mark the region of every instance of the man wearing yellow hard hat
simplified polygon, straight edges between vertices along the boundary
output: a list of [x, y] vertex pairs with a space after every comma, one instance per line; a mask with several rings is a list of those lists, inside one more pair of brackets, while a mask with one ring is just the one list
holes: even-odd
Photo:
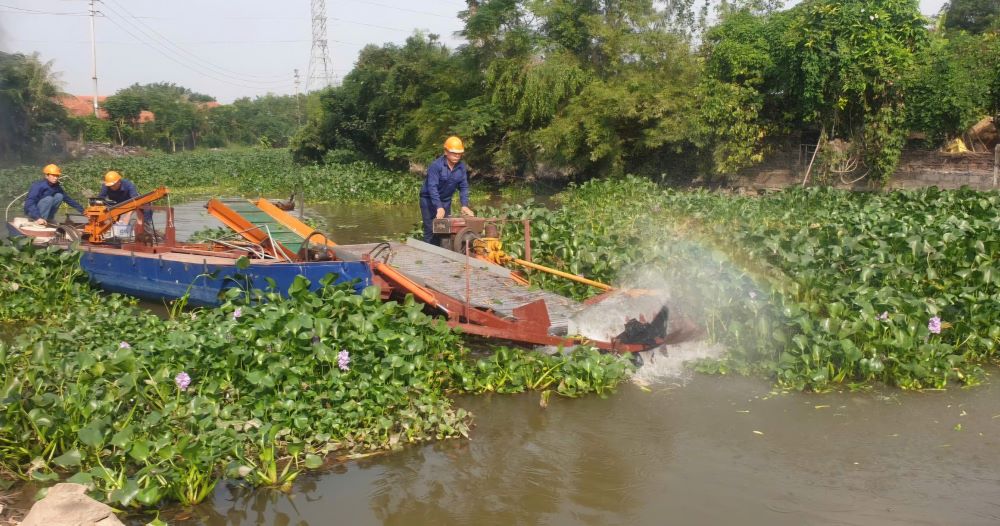
[[34, 182], [29, 189], [24, 205], [24, 210], [27, 216], [38, 224], [42, 225], [54, 221], [56, 213], [63, 202], [82, 213], [84, 208], [66, 193], [59, 183], [61, 172], [60, 168], [54, 164], [49, 164], [43, 168], [44, 179]]
[[444, 154], [436, 159], [429, 167], [420, 194], [420, 204], [423, 226], [424, 241], [428, 243], [434, 243], [434, 236], [432, 230], [432, 223], [434, 218], [443, 218], [450, 215], [452, 201], [455, 191], [459, 191], [462, 214], [470, 216], [475, 215], [469, 207], [469, 192], [467, 168], [461, 160], [464, 153], [464, 146], [460, 138], [451, 135], [444, 143]]
[[[134, 183], [127, 179], [125, 179], [116, 171], [108, 171], [104, 176], [103, 184], [98, 194], [97, 198], [102, 199], [110, 205], [117, 204], [133, 198], [139, 197], [139, 193]], [[118, 222], [127, 224], [131, 218], [131, 212], [120, 217]]]

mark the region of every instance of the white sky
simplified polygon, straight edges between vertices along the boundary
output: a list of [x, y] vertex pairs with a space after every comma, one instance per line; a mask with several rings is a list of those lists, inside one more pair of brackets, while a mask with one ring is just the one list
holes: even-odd
[[[241, 96], [295, 93], [294, 69], [298, 68], [304, 91], [311, 50], [310, 0], [97, 0], [96, 9], [102, 14], [96, 20], [99, 95], [108, 95], [133, 83], [170, 82], [213, 96], [225, 104]], [[350, 70], [360, 49], [366, 44], [401, 43], [416, 30], [438, 34], [452, 49], [462, 42], [455, 34], [463, 26], [456, 14], [467, 6], [463, 0], [326, 0], [328, 43], [333, 77], [340, 78]], [[92, 95], [89, 0], [0, 0], [0, 50], [7, 52], [40, 53], [42, 60], [51, 60], [66, 92], [82, 95]], [[921, 10], [928, 15], [937, 14], [945, 0], [920, 0]]]

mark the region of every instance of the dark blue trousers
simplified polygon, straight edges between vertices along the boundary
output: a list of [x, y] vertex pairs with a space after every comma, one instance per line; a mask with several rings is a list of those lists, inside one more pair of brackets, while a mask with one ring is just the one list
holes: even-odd
[[[420, 199], [420, 205], [423, 227], [423, 241], [430, 244], [439, 245], [439, 241], [432, 231], [432, 223], [436, 216], [436, 208], [430, 198], [421, 196]], [[445, 203], [444, 208], [446, 212], [446, 217], [450, 216], [451, 201]]]

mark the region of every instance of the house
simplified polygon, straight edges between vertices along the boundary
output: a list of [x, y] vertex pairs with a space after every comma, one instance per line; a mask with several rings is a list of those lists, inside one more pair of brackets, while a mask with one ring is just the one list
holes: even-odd
[[[59, 97], [59, 101], [66, 109], [71, 116], [78, 117], [93, 115], [93, 96], [65, 94]], [[155, 120], [155, 116], [152, 112], [145, 110], [141, 110], [139, 117], [139, 123], [143, 123], [150, 122]], [[103, 104], [107, 97], [103, 96], [98, 98], [99, 109], [98, 118], [106, 120], [109, 118], [108, 114], [103, 108]]]

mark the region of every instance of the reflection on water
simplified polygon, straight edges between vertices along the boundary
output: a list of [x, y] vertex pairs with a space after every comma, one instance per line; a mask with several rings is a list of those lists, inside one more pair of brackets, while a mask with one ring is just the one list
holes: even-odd
[[394, 239], [418, 226], [421, 220], [419, 206], [414, 202], [412, 206], [402, 205], [390, 205], [323, 203], [307, 206], [306, 213], [310, 216], [320, 218], [326, 223], [323, 227], [332, 240], [340, 244], [351, 244], [368, 243], [390, 238]]
[[684, 386], [654, 385], [648, 392], [629, 385], [608, 399], [552, 400], [547, 410], [539, 407], [537, 395], [467, 397], [457, 402], [477, 415], [470, 440], [448, 440], [347, 464], [327, 473], [303, 475], [290, 495], [220, 486], [212, 501], [194, 509], [187, 523], [253, 525], [397, 524], [416, 525], [461, 524], [777, 524], [995, 524], [1000, 518], [1000, 460], [995, 453], [1000, 437], [1000, 401], [991, 387], [926, 393], [773, 394], [766, 382], [741, 378], [698, 376]]

